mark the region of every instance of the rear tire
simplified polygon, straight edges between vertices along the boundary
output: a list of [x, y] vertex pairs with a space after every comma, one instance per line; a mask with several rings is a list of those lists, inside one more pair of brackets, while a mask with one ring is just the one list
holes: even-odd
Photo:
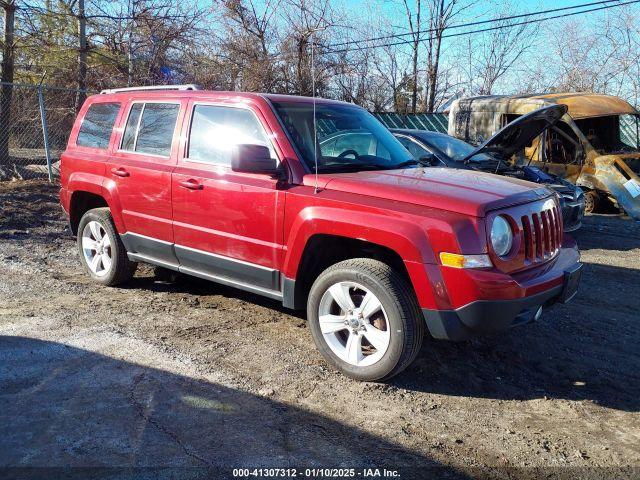
[[83, 215], [78, 226], [77, 243], [81, 260], [85, 268], [95, 282], [108, 286], [114, 286], [125, 282], [131, 279], [138, 265], [128, 259], [126, 250], [117, 232], [108, 208], [97, 208], [88, 211]]
[[601, 198], [598, 192], [594, 190], [590, 190], [585, 192], [584, 196], [585, 202], [585, 207], [584, 212], [590, 214], [595, 213], [598, 209], [601, 202]]
[[320, 274], [311, 288], [308, 300], [307, 311], [310, 328], [316, 346], [328, 363], [350, 378], [365, 381], [386, 380], [401, 372], [415, 359], [421, 347], [425, 331], [425, 323], [412, 288], [402, 275], [383, 262], [366, 258], [358, 258], [340, 262], [330, 267]]

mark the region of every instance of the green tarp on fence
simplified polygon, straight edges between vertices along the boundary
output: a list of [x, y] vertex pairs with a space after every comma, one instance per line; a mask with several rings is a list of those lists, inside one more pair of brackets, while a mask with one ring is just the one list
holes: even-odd
[[448, 126], [448, 115], [436, 113], [430, 114], [411, 114], [403, 115], [395, 113], [373, 113], [387, 128], [398, 128], [419, 129], [446, 133]]

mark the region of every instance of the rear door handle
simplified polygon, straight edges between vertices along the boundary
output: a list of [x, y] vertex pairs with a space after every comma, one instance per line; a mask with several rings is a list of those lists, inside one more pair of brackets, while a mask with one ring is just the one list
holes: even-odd
[[129, 177], [130, 175], [130, 173], [123, 168], [121, 167], [117, 168], [112, 168], [111, 171], [112, 174], [121, 177]]
[[179, 184], [183, 187], [192, 190], [201, 190], [203, 189], [203, 185], [194, 180], [188, 180], [186, 181], [180, 181]]

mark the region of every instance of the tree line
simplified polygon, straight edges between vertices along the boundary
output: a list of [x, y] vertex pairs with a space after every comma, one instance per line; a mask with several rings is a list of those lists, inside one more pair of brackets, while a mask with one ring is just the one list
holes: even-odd
[[[371, 110], [410, 113], [436, 111], [452, 97], [463, 95], [561, 90], [594, 90], [621, 95], [638, 102], [640, 76], [638, 10], [633, 6], [544, 23], [529, 23], [510, 18], [523, 7], [514, 0], [479, 2], [475, 0], [385, 0], [358, 3], [357, 9], [347, 0], [213, 0], [208, 4], [193, 0], [0, 0], [3, 11], [2, 82], [45, 83], [76, 89], [75, 108], [84, 102], [84, 92], [117, 86], [175, 83], [196, 83], [208, 89], [274, 92], [310, 96], [314, 84], [317, 95], [353, 102]], [[478, 18], [494, 18], [487, 32], [449, 36], [450, 31]], [[11, 89], [1, 88], [0, 123], [11, 105]]]

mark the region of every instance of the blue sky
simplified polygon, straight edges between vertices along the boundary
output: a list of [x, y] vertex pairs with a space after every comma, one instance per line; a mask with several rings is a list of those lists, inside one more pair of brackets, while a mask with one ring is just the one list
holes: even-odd
[[[336, 4], [344, 5], [347, 9], [352, 11], [354, 15], [358, 15], [372, 6], [384, 16], [390, 20], [403, 8], [401, 0], [336, 0]], [[550, 9], [574, 6], [592, 2], [598, 0], [520, 0], [510, 2], [517, 6], [517, 10], [512, 11], [515, 14], [526, 13]], [[459, 17], [457, 23], [495, 18], [498, 13], [495, 7], [495, 2], [477, 1]], [[614, 13], [617, 9], [613, 9], [590, 13], [585, 15], [577, 15], [572, 18], [597, 18], [602, 19], [603, 15]], [[404, 25], [406, 20], [400, 16], [398, 19], [399, 26]], [[410, 1], [415, 5], [415, 0]], [[572, 12], [572, 9], [566, 13]]]
[[[513, 3], [518, 5], [518, 13], [531, 12], [541, 10], [578, 5], [585, 3], [590, 3], [594, 0], [520, 0]], [[373, 4], [392, 16], [395, 9], [402, 4], [401, 0], [336, 0], [336, 4], [340, 3], [355, 12], [361, 11], [369, 5]], [[467, 17], [472, 18], [492, 18], [492, 2], [478, 1], [468, 10]]]
[[[522, 67], [533, 62], [536, 57], [553, 50], [554, 46], [551, 42], [549, 29], [556, 30], [565, 23], [576, 22], [585, 24], [600, 23], [608, 16], [618, 15], [627, 7], [623, 6], [568, 17], [560, 19], [541, 22], [535, 35], [531, 49], [514, 66], [507, 76], [502, 79], [506, 84], [511, 84], [508, 77], [512, 75], [518, 75]], [[342, 5], [352, 12], [355, 17], [364, 15], [367, 10], [372, 11], [375, 16], [385, 18], [388, 22], [382, 22], [394, 27], [393, 33], [406, 33], [408, 30], [406, 14], [401, 0], [334, 0], [336, 5]], [[516, 7], [506, 12], [512, 15], [537, 12], [552, 9], [575, 6], [593, 2], [598, 0], [510, 0], [508, 3]], [[505, 4], [504, 0], [476, 1], [473, 5], [458, 16], [452, 23], [457, 24], [491, 19], [505, 14], [504, 10], [497, 7]], [[442, 54], [445, 62], [455, 54], [456, 49], [468, 51], [467, 36], [445, 39]], [[549, 17], [602, 7], [603, 5], [594, 5], [560, 12], [546, 14], [540, 18]], [[377, 31], [369, 29], [363, 34], [354, 32], [352, 39], [385, 35], [387, 31]], [[481, 36], [489, 33], [471, 34], [471, 40], [474, 44], [481, 40]], [[491, 25], [471, 27], [472, 30], [486, 28]], [[464, 32], [463, 28], [449, 31], [451, 33]], [[403, 51], [409, 53], [410, 48], [407, 44]], [[611, 1], [609, 5], [614, 5], [616, 1]], [[429, 28], [423, 24], [422, 29]], [[415, 0], [409, 2], [415, 5]], [[503, 88], [497, 84], [498, 89]]]
[[[365, 15], [369, 9], [389, 21], [389, 23], [397, 28], [397, 33], [402, 33], [407, 29], [402, 0], [332, 0], [333, 5], [344, 7], [356, 18]], [[511, 13], [516, 14], [535, 12], [543, 10], [581, 5], [585, 3], [590, 3], [598, 0], [510, 0], [511, 4], [517, 7]], [[494, 18], [500, 14], [495, 7], [501, 0], [486, 1], [478, 0], [466, 0], [473, 5], [466, 10], [456, 19], [455, 23], [483, 20]], [[606, 15], [614, 14], [618, 10], [626, 7], [622, 7], [570, 17], [570, 19], [586, 19], [600, 21]], [[195, 0], [200, 6], [211, 6], [211, 0]], [[265, 0], [258, 0], [258, 5], [263, 4]], [[565, 13], [580, 11], [577, 9], [568, 11]], [[415, 0], [409, 0], [411, 4], [415, 4]], [[376, 36], [376, 32], [371, 32], [371, 36]], [[553, 22], [543, 22], [542, 25], [548, 24]], [[615, 0], [611, 0], [611, 4], [615, 4]], [[427, 4], [426, 0], [423, 5]]]

